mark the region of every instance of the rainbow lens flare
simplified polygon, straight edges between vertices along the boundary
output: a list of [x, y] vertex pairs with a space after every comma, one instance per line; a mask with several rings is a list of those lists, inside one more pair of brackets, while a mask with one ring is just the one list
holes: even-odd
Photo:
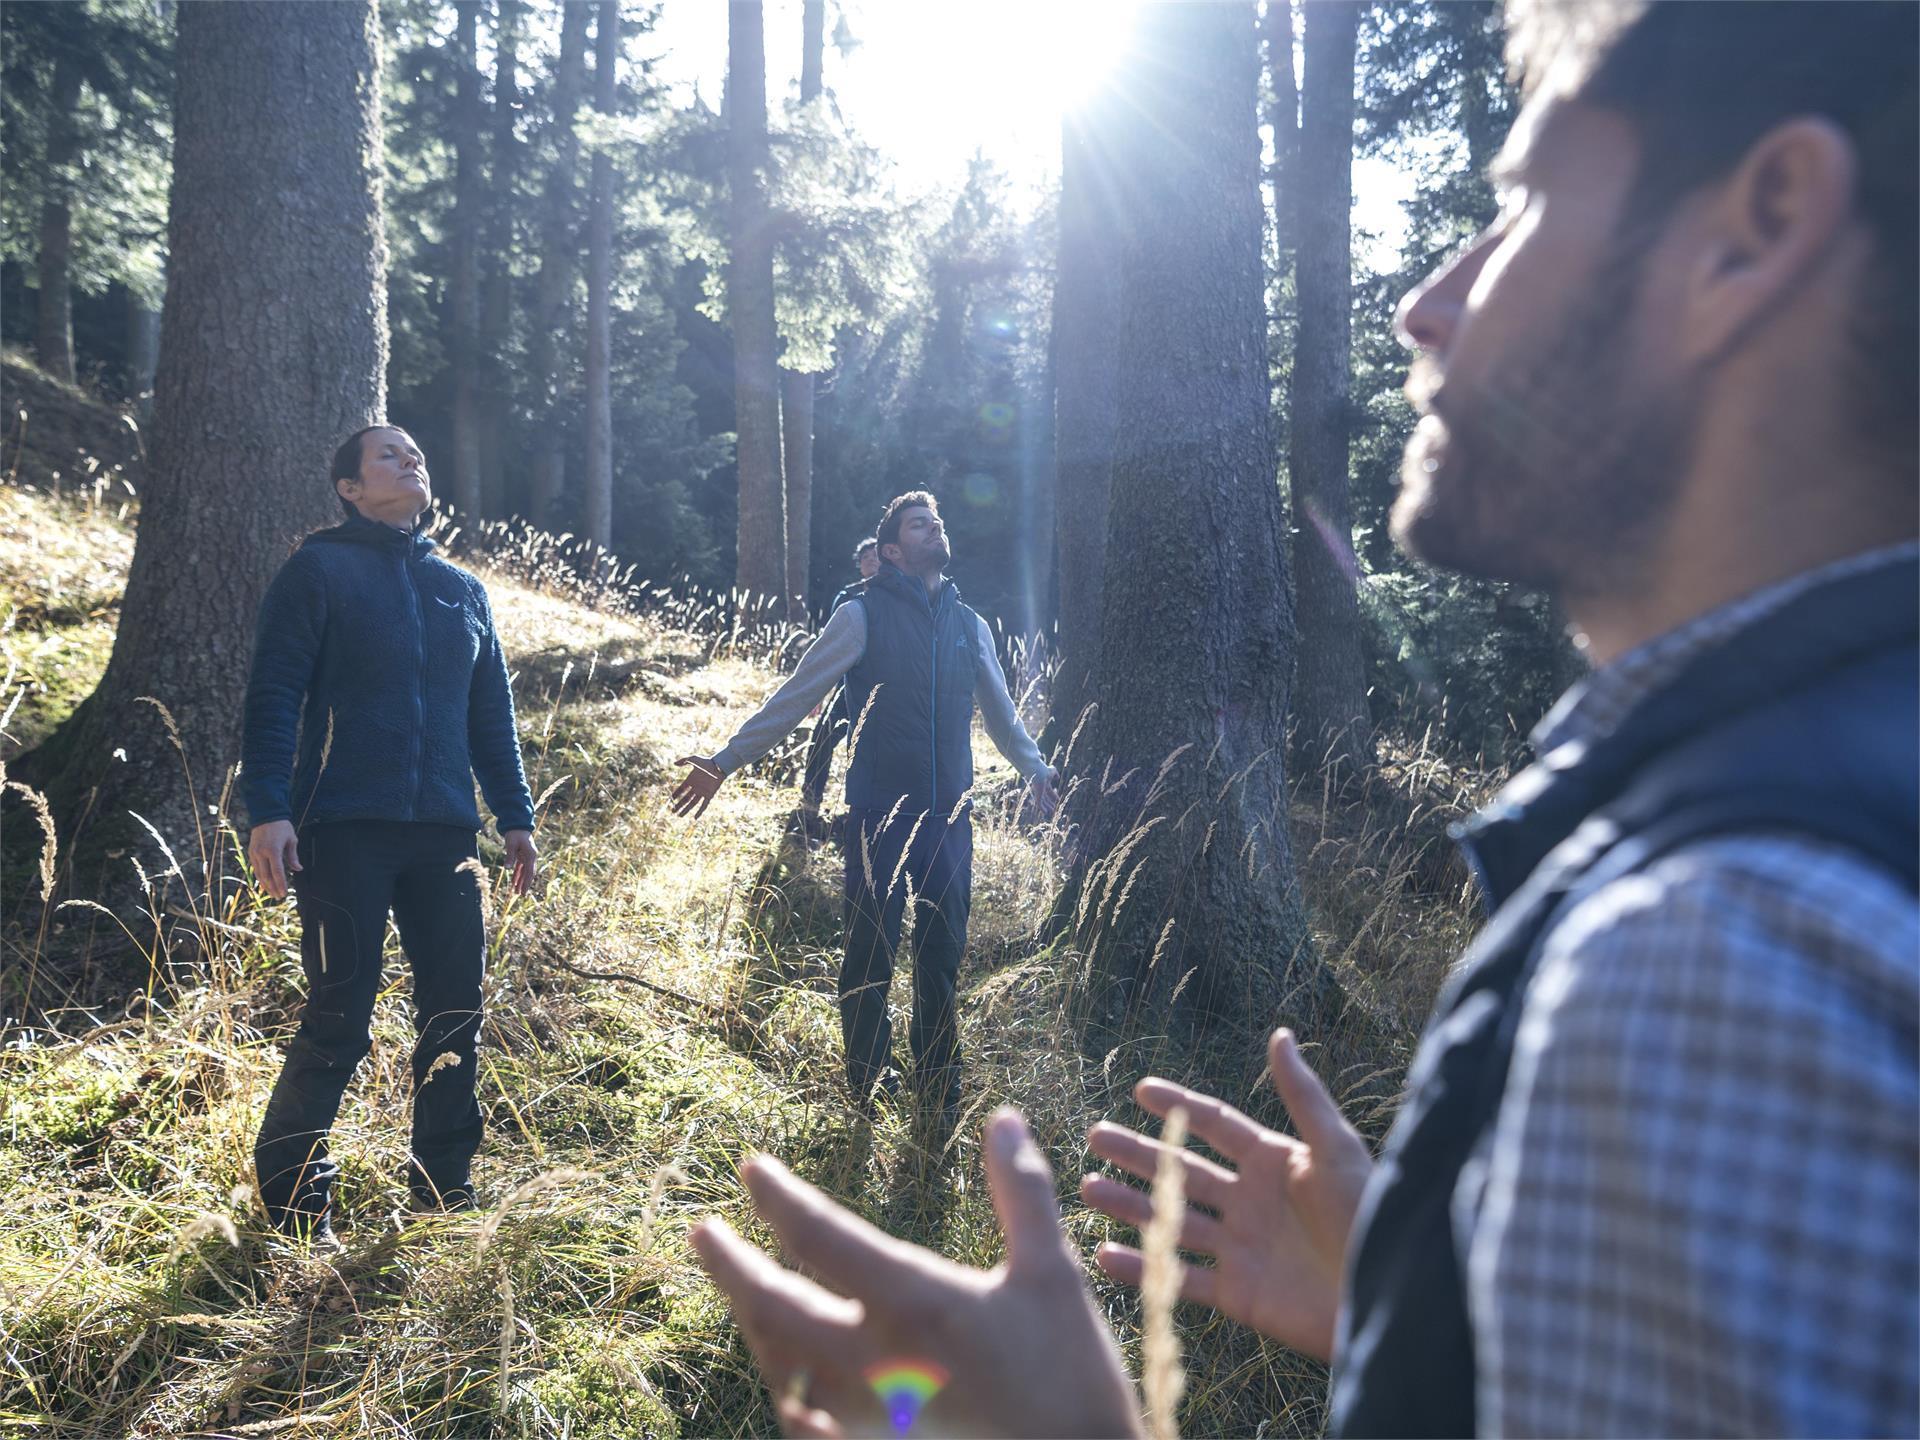
[[869, 1367], [864, 1376], [882, 1403], [897, 1434], [905, 1435], [915, 1422], [922, 1409], [947, 1383], [948, 1373], [936, 1364], [919, 1361], [888, 1361]]

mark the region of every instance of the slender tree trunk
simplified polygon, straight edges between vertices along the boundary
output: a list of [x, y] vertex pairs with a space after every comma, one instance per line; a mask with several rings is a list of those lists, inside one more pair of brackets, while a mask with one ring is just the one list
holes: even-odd
[[1150, 4], [1139, 11], [1136, 62], [1120, 80], [1125, 99], [1101, 137], [1113, 156], [1128, 226], [1122, 233], [1106, 573], [1128, 581], [1104, 586], [1097, 685], [1103, 700], [1082, 741], [1106, 792], [1088, 807], [1066, 915], [1072, 916], [1095, 970], [1134, 1011], [1180, 994], [1202, 1014], [1268, 1024], [1283, 1013], [1318, 1014], [1340, 999], [1331, 975], [1315, 962], [1297, 896], [1287, 826], [1284, 739], [1294, 636], [1270, 431], [1254, 7], [1248, 3]]
[[[788, 617], [797, 622], [806, 621], [810, 574], [815, 391], [815, 378], [812, 373], [781, 369], [782, 466], [784, 475], [786, 544], [785, 569], [789, 596]], [[825, 0], [802, 0], [803, 37], [800, 96], [803, 106], [822, 94], [825, 24]]]
[[541, 209], [541, 261], [534, 285], [534, 303], [529, 325], [529, 366], [533, 399], [529, 441], [531, 447], [529, 515], [536, 525], [559, 528], [557, 509], [565, 480], [565, 443], [556, 415], [561, 390], [560, 357], [570, 350], [559, 342], [570, 332], [576, 228], [574, 212], [578, 145], [575, 123], [584, 80], [588, 6], [580, 0], [563, 5], [561, 40], [554, 81], [554, 141]]
[[54, 377], [72, 383], [76, 377], [71, 321], [72, 167], [80, 154], [75, 112], [80, 98], [82, 77], [78, 64], [63, 54], [55, 64], [47, 150], [48, 180], [39, 226], [37, 335], [36, 350], [41, 368]]
[[763, 18], [759, 0], [729, 0], [728, 140], [729, 144], [729, 222], [728, 313], [733, 336], [738, 490], [736, 586], [754, 597], [776, 598], [785, 595], [786, 530], [783, 501], [772, 236], [764, 185], [770, 161], [767, 127]]
[[1303, 113], [1296, 203], [1280, 205], [1294, 214], [1297, 228], [1296, 288], [1298, 319], [1292, 376], [1289, 472], [1293, 499], [1294, 579], [1300, 640], [1294, 694], [1295, 755], [1305, 764], [1326, 764], [1345, 774], [1371, 765], [1373, 753], [1353, 530], [1349, 461], [1352, 151], [1356, 36], [1360, 5], [1349, 0], [1314, 0], [1305, 11]]
[[514, 129], [518, 99], [517, 56], [522, 0], [499, 0], [496, 29], [496, 62], [492, 111], [491, 163], [486, 268], [482, 288], [478, 368], [481, 384], [480, 474], [483, 514], [496, 519], [513, 511], [506, 495], [506, 460], [512, 403], [508, 371], [509, 332], [512, 310], [512, 267], [518, 150]]
[[1268, 176], [1275, 199], [1275, 230], [1279, 280], [1284, 281], [1292, 272], [1295, 244], [1295, 195], [1300, 141], [1299, 98], [1294, 67], [1294, 0], [1267, 0], [1263, 23], [1270, 97], [1269, 122], [1274, 134], [1274, 160]]
[[[583, 521], [583, 537], [606, 550], [612, 547], [612, 446], [610, 364], [610, 321], [613, 230], [613, 166], [605, 144], [596, 147], [592, 161], [588, 267], [588, 331], [586, 365], [587, 405], [587, 461]], [[617, 105], [616, 70], [619, 45], [619, 0], [600, 0], [596, 32], [595, 105], [604, 121], [612, 119]]]
[[[302, 534], [341, 515], [325, 467], [340, 438], [382, 415], [387, 354], [378, 27], [370, 0], [233, 0], [182, 7], [178, 19], [174, 167], [155, 413], [138, 535], [112, 655], [99, 687], [51, 738], [12, 768], [50, 793], [67, 856], [86, 816], [89, 854], [130, 847], [151, 876], [167, 868], [157, 848], [128, 814], [136, 811], [168, 839], [193, 891], [202, 887], [200, 864], [225, 850], [207, 815], [235, 766], [256, 611], [269, 580]], [[89, 890], [130, 880], [122, 861], [109, 872], [83, 871]]]
[[144, 425], [152, 416], [153, 394], [158, 358], [161, 313], [135, 290], [128, 287], [126, 298], [127, 389], [138, 419]]
[[[1055, 481], [1059, 513], [1065, 518], [1058, 535], [1060, 662], [1055, 677], [1047, 739], [1049, 749], [1067, 745], [1097, 694], [1093, 684], [1100, 652], [1104, 562], [1108, 538], [1109, 484], [1114, 442], [1121, 227], [1129, 222], [1118, 204], [1123, 159], [1114, 148], [1123, 133], [1111, 91], [1064, 121], [1058, 246], [1050, 347], [1053, 356]], [[1069, 754], [1069, 770], [1081, 774], [1086, 754]]]
[[481, 386], [479, 372], [479, 254], [483, 216], [481, 153], [483, 118], [477, 62], [477, 25], [480, 0], [456, 0], [455, 200], [451, 224], [451, 271], [448, 294], [449, 351], [453, 374], [451, 499], [466, 524], [478, 522], [484, 514], [480, 457], [483, 444]]

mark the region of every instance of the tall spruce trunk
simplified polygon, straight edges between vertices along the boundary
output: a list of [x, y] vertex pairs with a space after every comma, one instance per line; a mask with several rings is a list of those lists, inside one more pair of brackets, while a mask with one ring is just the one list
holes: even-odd
[[1289, 475], [1293, 504], [1293, 558], [1299, 647], [1294, 687], [1294, 752], [1298, 762], [1350, 775], [1371, 765], [1373, 750], [1353, 527], [1349, 461], [1352, 157], [1356, 35], [1361, 5], [1350, 0], [1315, 0], [1305, 8], [1301, 138], [1294, 195], [1278, 197], [1282, 213], [1291, 212], [1297, 245], [1295, 273], [1298, 320], [1292, 369]]
[[179, 857], [190, 891], [203, 888], [202, 858], [225, 850], [206, 808], [220, 798], [236, 763], [256, 612], [269, 581], [303, 533], [341, 518], [326, 468], [332, 449], [351, 430], [381, 417], [387, 356], [378, 26], [369, 0], [233, 0], [183, 6], [178, 17], [174, 168], [155, 410], [137, 540], [110, 661], [99, 685], [59, 730], [12, 769], [49, 793], [69, 865], [84, 821], [77, 886], [82, 894], [118, 893], [132, 876], [127, 860], [102, 858], [129, 848], [151, 876], [167, 865], [129, 811], [150, 821]]
[[129, 288], [126, 295], [127, 393], [135, 408], [135, 413], [142, 426], [150, 420], [153, 406], [153, 390], [158, 361], [160, 311], [136, 290]]
[[[1118, 209], [1119, 158], [1111, 148], [1118, 135], [1111, 91], [1064, 120], [1057, 260], [1050, 342], [1054, 380], [1054, 460], [1056, 503], [1062, 517], [1057, 539], [1059, 664], [1055, 675], [1046, 740], [1050, 750], [1066, 746], [1097, 696], [1092, 686], [1100, 655], [1104, 564], [1108, 535], [1109, 486], [1114, 442], [1120, 229], [1129, 219]], [[1084, 754], [1069, 753], [1069, 769], [1078, 774]]]
[[[814, 374], [782, 368], [780, 373], [782, 444], [782, 468], [784, 477], [786, 550], [785, 567], [789, 620], [805, 622], [810, 579], [815, 390]], [[803, 0], [800, 98], [803, 106], [822, 94], [825, 26], [825, 0]]]
[[63, 54], [56, 62], [47, 148], [47, 186], [39, 223], [37, 270], [38, 291], [36, 349], [39, 364], [47, 373], [70, 383], [76, 378], [72, 331], [71, 286], [73, 167], [80, 150], [75, 112], [81, 95], [82, 77], [78, 63]]
[[451, 269], [448, 291], [449, 356], [453, 372], [451, 484], [448, 497], [460, 513], [462, 522], [471, 525], [484, 518], [481, 467], [483, 412], [479, 374], [480, 252], [483, 211], [481, 154], [483, 121], [477, 53], [477, 25], [480, 0], [456, 0], [455, 48], [456, 98], [454, 119], [455, 199], [451, 223]]
[[728, 315], [733, 337], [738, 491], [736, 586], [750, 596], [776, 600], [785, 594], [786, 531], [783, 500], [772, 233], [764, 187], [770, 159], [767, 129], [763, 17], [759, 0], [729, 0], [728, 141], [729, 215]]
[[1275, 200], [1276, 279], [1284, 282], [1292, 273], [1295, 245], [1295, 193], [1300, 141], [1299, 96], [1294, 67], [1294, 0], [1267, 0], [1262, 24], [1269, 84], [1269, 120], [1274, 136], [1274, 160], [1268, 175]]
[[518, 99], [518, 41], [523, 5], [520, 0], [499, 0], [496, 24], [496, 50], [487, 209], [486, 261], [481, 289], [478, 368], [480, 387], [481, 431], [480, 465], [482, 512], [491, 519], [515, 511], [507, 495], [506, 459], [513, 404], [508, 363], [509, 333], [512, 309], [512, 264], [517, 197], [515, 193], [519, 154], [515, 128]]
[[1103, 133], [1123, 210], [1106, 576], [1127, 578], [1104, 586], [1097, 686], [1102, 701], [1081, 742], [1102, 792], [1086, 806], [1067, 916], [1073, 919], [1095, 975], [1109, 984], [1105, 1013], [1158, 1011], [1171, 996], [1184, 996], [1202, 1016], [1268, 1024], [1284, 1015], [1320, 1017], [1341, 1003], [1338, 985], [1314, 957], [1298, 899], [1287, 827], [1284, 739], [1294, 634], [1270, 428], [1267, 327], [1264, 304], [1255, 12], [1248, 3], [1152, 4], [1140, 10], [1136, 54]]
[[535, 524], [559, 529], [558, 505], [565, 484], [565, 439], [558, 422], [559, 397], [563, 389], [560, 358], [569, 352], [562, 342], [570, 333], [576, 240], [575, 200], [578, 145], [575, 123], [584, 83], [588, 6], [580, 0], [563, 5], [561, 40], [555, 74], [553, 112], [554, 142], [541, 205], [541, 255], [529, 325], [529, 365], [532, 397], [529, 433], [530, 450], [528, 514]]
[[[610, 336], [613, 223], [613, 169], [611, 156], [604, 142], [596, 147], [592, 160], [588, 265], [588, 313], [586, 366], [586, 465], [582, 532], [585, 539], [607, 550], [612, 546], [612, 456]], [[619, 44], [619, 0], [600, 0], [596, 30], [595, 105], [604, 122], [612, 120], [617, 104], [616, 72]]]

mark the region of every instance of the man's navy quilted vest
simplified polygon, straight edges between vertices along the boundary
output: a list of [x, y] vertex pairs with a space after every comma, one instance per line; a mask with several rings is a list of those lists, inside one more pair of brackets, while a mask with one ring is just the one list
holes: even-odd
[[886, 811], [899, 802], [904, 815], [934, 810], [943, 821], [973, 785], [971, 740], [978, 620], [949, 580], [930, 598], [922, 583], [888, 564], [853, 592], [865, 611], [867, 635], [864, 656], [846, 675], [846, 710], [857, 731], [845, 787], [848, 807]]
[[1467, 1435], [1475, 1429], [1474, 1359], [1462, 1264], [1480, 1207], [1487, 1147], [1504, 1090], [1523, 999], [1543, 937], [1574, 895], [1640, 870], [1681, 845], [1728, 832], [1784, 831], [1848, 848], [1914, 888], [1920, 839], [1920, 665], [1915, 637], [1920, 568], [1908, 559], [1814, 588], [1703, 656], [1633, 710], [1617, 732], [1591, 745], [1562, 745], [1519, 776], [1464, 830], [1462, 841], [1495, 913], [1442, 997], [1409, 1077], [1408, 1096], [1356, 1218], [1332, 1401], [1332, 1431], [1342, 1435]]

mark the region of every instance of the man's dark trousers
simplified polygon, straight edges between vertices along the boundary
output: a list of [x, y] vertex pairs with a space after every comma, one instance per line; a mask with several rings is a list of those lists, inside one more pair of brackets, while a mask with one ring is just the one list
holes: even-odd
[[[475, 1096], [475, 1050], [480, 1023], [485, 947], [478, 867], [460, 868], [476, 856], [475, 833], [463, 826], [384, 821], [351, 821], [310, 826], [299, 834], [300, 871], [291, 876], [302, 923], [302, 958], [310, 995], [265, 1114], [254, 1157], [263, 1200], [274, 1222], [325, 1213], [338, 1167], [328, 1158], [327, 1139], [352, 1073], [371, 1048], [370, 1020], [381, 981], [383, 943], [390, 909], [412, 970], [418, 1041], [413, 1054], [414, 1096], [410, 1186], [419, 1200], [432, 1201], [467, 1185], [470, 1164], [484, 1127]], [[451, 1053], [456, 1061], [434, 1069], [437, 1058]]]
[[839, 990], [850, 1087], [856, 1098], [866, 1098], [891, 1057], [892, 1031], [886, 1003], [910, 887], [914, 898], [912, 1018], [909, 1039], [915, 1062], [915, 1084], [921, 1104], [947, 1110], [958, 1101], [960, 1062], [955, 999], [959, 965], [964, 950], [970, 902], [972, 847], [970, 814], [964, 809], [958, 816], [893, 813], [856, 809], [850, 812], [845, 884], [847, 937]]

